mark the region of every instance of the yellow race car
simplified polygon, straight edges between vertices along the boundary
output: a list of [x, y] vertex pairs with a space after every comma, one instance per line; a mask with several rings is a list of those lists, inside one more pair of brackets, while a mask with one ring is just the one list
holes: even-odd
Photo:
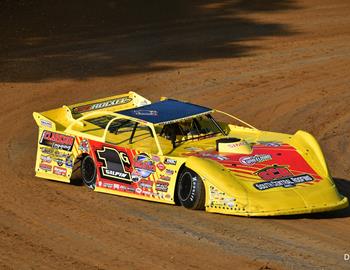
[[[37, 156], [35, 170], [36, 176], [64, 182], [70, 182], [78, 178], [88, 187], [96, 191], [147, 200], [172, 204], [180, 204], [189, 209], [204, 209], [209, 212], [246, 216], [263, 216], [296, 214], [329, 211], [348, 207], [348, 200], [338, 192], [330, 174], [318, 143], [313, 136], [301, 130], [292, 135], [263, 131], [259, 130], [235, 117], [220, 111], [178, 100], [163, 98], [158, 102], [152, 103], [145, 98], [133, 92], [125, 94], [59, 108], [40, 113], [34, 112], [33, 116], [39, 128]], [[214, 114], [222, 114], [241, 124], [235, 125], [214, 119]]]

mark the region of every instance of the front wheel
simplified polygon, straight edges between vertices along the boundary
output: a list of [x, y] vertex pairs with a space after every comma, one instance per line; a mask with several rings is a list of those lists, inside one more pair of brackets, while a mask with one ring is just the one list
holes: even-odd
[[200, 209], [204, 209], [205, 203], [205, 188], [203, 182], [198, 174], [191, 169], [185, 168], [181, 174], [178, 180], [177, 185], [177, 196], [182, 206], [186, 207], [186, 208], [195, 210]]
[[93, 160], [90, 156], [85, 156], [82, 161], [81, 166], [81, 170], [82, 180], [85, 185], [91, 189], [95, 189], [96, 185], [96, 168], [95, 164]]

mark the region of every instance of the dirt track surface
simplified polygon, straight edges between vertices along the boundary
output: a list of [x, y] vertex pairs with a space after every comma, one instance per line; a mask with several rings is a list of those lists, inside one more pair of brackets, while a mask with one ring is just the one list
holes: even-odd
[[350, 209], [334, 213], [278, 218], [245, 218], [219, 215], [92, 192], [83, 187], [54, 182], [33, 177], [37, 132], [31, 113], [70, 104], [133, 90], [153, 100], [158, 100], [160, 96], [169, 96], [221, 109], [234, 114], [261, 129], [292, 133], [301, 128], [314, 134], [321, 144], [336, 182], [343, 194], [350, 196], [350, 108], [350, 2], [345, 0], [305, 1], [174, 1], [103, 1], [98, 5], [93, 1], [79, 2], [71, 6], [55, 3], [61, 1], [46, 1], [46, 6], [35, 1], [2, 2], [1, 12], [0, 91], [1, 184], [0, 201], [0, 269], [350, 269], [350, 261], [344, 261], [343, 255], [350, 252]]

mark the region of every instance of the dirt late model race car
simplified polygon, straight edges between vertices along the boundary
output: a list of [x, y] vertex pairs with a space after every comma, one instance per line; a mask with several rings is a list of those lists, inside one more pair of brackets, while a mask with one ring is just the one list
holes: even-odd
[[[285, 215], [329, 211], [347, 207], [348, 199], [339, 194], [329, 172], [319, 145], [313, 136], [301, 130], [292, 135], [261, 131], [235, 117], [220, 111], [178, 100], [162, 98], [159, 102], [152, 103], [143, 97], [133, 92], [125, 94], [59, 108], [39, 113], [32, 113], [39, 129], [37, 156], [35, 169], [36, 176], [68, 183], [78, 178], [88, 187], [96, 191], [170, 204], [180, 204], [189, 209], [204, 209], [209, 212], [247, 216]], [[230, 124], [214, 119], [213, 115], [219, 113], [231, 118], [240, 125]]]

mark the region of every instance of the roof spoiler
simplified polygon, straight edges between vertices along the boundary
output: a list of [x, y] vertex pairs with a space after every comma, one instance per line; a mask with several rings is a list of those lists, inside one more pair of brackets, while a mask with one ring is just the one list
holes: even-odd
[[152, 103], [149, 100], [134, 92], [130, 91], [128, 93], [104, 98], [76, 104], [70, 105], [65, 107], [69, 109], [71, 113], [73, 118], [78, 118], [82, 116], [86, 113], [93, 111], [106, 111], [115, 112], [131, 108], [143, 106]]
[[63, 105], [62, 107], [39, 113], [34, 111], [33, 115], [34, 119], [39, 127], [52, 130], [60, 129], [64, 129], [77, 119], [91, 112], [101, 111], [114, 112], [120, 111], [126, 109], [138, 107], [152, 103], [150, 101], [134, 92], [130, 91], [128, 93], [94, 100], [86, 102], [74, 104], [69, 106]]

